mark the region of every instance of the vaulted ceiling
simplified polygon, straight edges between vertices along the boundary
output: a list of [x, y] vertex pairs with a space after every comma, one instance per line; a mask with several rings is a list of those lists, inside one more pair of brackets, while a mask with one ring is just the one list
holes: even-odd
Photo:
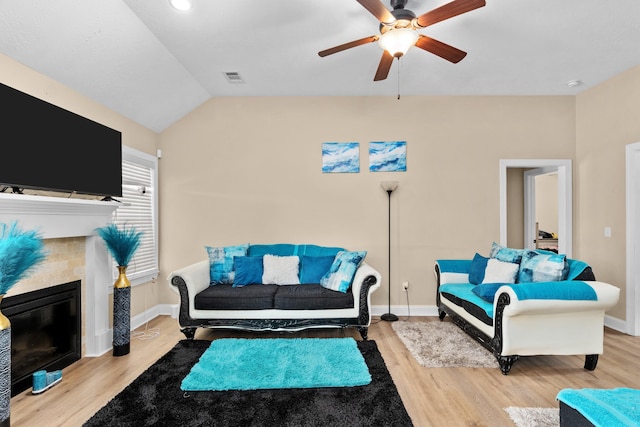
[[[192, 0], [193, 8], [185, 13], [172, 8], [167, 0], [0, 0], [0, 52], [62, 83], [154, 131], [160, 132], [211, 97], [238, 96], [355, 96], [466, 95], [574, 95], [640, 63], [640, 0], [487, 0], [486, 6], [419, 31], [469, 53], [461, 62], [454, 64], [414, 47], [399, 62], [395, 60], [387, 79], [376, 83], [373, 79], [382, 51], [375, 42], [321, 58], [318, 51], [378, 33], [378, 20], [355, 0]], [[407, 8], [419, 15], [442, 5], [449, 0], [408, 0]], [[238, 73], [242, 82], [230, 82], [224, 73]], [[578, 79], [582, 85], [568, 85]]]

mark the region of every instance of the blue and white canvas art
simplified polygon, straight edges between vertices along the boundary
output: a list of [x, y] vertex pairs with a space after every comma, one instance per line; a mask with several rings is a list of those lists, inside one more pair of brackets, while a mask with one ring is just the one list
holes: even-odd
[[338, 143], [334, 142], [325, 142], [322, 146], [322, 173], [358, 173], [360, 170], [359, 143], [357, 142]]
[[369, 170], [372, 172], [402, 172], [406, 171], [406, 141], [393, 141], [391, 142], [369, 142]]

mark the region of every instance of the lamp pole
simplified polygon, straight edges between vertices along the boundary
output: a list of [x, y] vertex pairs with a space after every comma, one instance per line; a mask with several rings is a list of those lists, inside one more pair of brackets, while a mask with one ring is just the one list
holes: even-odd
[[385, 181], [381, 183], [382, 188], [387, 192], [388, 196], [388, 312], [382, 315], [381, 318], [382, 320], [391, 322], [399, 320], [395, 314], [391, 313], [390, 305], [391, 291], [391, 196], [392, 192], [396, 189], [398, 185], [398, 181]]

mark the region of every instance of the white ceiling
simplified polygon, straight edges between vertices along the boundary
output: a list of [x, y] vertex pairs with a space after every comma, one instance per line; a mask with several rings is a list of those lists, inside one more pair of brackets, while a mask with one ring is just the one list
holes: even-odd
[[[375, 42], [320, 59], [318, 51], [378, 33], [378, 20], [354, 0], [194, 0], [191, 12], [178, 12], [165, 0], [0, 0], [0, 52], [74, 89], [158, 133], [211, 97], [230, 96], [397, 96], [398, 90], [404, 95], [574, 95], [640, 63], [640, 0], [487, 0], [486, 6], [419, 31], [469, 53], [459, 64], [454, 64], [414, 47], [402, 59], [398, 78], [398, 62], [394, 62], [387, 81], [372, 82], [382, 52]], [[444, 0], [408, 0], [407, 8], [419, 15], [448, 2]], [[245, 83], [228, 83], [224, 72], [239, 72]], [[566, 83], [578, 79], [585, 84], [571, 88]]]

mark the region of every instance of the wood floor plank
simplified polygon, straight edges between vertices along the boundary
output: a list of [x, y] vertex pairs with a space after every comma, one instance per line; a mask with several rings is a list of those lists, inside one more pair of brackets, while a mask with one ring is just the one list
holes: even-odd
[[[510, 374], [504, 377], [497, 368], [424, 368], [416, 362], [394, 332], [390, 323], [375, 319], [369, 331], [369, 338], [376, 341], [415, 427], [442, 426], [508, 426], [513, 425], [504, 409], [509, 406], [541, 407], [557, 407], [556, 395], [562, 388], [590, 388], [637, 387], [640, 383], [640, 337], [633, 337], [605, 328], [605, 349], [594, 372], [583, 370], [584, 356], [548, 356], [526, 357], [516, 362]], [[149, 323], [148, 328], [159, 328], [160, 334], [157, 338], [142, 340], [132, 337], [130, 355], [114, 358], [110, 353], [96, 358], [84, 358], [64, 370], [62, 383], [39, 395], [34, 395], [28, 390], [11, 399], [11, 422], [14, 427], [27, 426], [80, 426], [111, 399], [184, 337], [179, 331], [175, 319], [161, 315]], [[253, 334], [239, 331], [213, 331], [197, 330], [196, 339], [207, 339], [232, 336], [248, 337], [297, 336], [323, 337], [359, 336], [354, 330], [311, 330], [292, 335], [288, 333]], [[410, 321], [440, 321], [435, 317], [411, 317]]]

